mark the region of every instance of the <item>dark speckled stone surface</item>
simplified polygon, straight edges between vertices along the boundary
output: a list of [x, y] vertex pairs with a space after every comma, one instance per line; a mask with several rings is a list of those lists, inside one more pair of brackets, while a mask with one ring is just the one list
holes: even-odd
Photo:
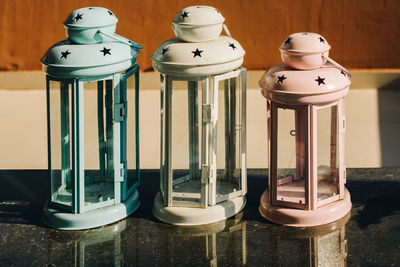
[[142, 170], [142, 185], [139, 190], [142, 204], [138, 210], [128, 218], [114, 224], [87, 231], [62, 231], [46, 228], [39, 220], [47, 186], [46, 171], [0, 171], [0, 266], [209, 266], [236, 266], [246, 264], [250, 266], [347, 266], [400, 266], [400, 168], [382, 168], [380, 169], [347, 169], [347, 187], [351, 193], [353, 205], [351, 216], [330, 225], [309, 229], [296, 229], [272, 224], [263, 219], [258, 213], [259, 198], [266, 187], [266, 170], [248, 170], [248, 203], [244, 210], [234, 218], [221, 222], [200, 227], [177, 227], [156, 221], [151, 212], [153, 199], [158, 189], [159, 171]]

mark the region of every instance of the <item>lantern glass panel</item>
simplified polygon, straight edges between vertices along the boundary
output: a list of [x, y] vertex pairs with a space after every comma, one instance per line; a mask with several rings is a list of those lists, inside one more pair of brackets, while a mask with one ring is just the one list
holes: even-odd
[[85, 127], [84, 134], [84, 152], [85, 157], [84, 164], [85, 168], [84, 175], [84, 195], [85, 206], [114, 199], [114, 145], [113, 100], [113, 80], [100, 81], [85, 83], [84, 98], [84, 123]]
[[72, 83], [62, 82], [49, 80], [49, 118], [50, 140], [50, 153], [51, 183], [51, 201], [60, 204], [72, 207], [73, 180], [72, 165], [72, 144], [71, 140], [72, 111]]
[[[127, 190], [129, 191], [130, 188], [138, 182], [137, 167], [136, 160], [137, 162], [136, 125], [136, 116], [137, 116], [135, 108], [136, 106], [136, 90], [139, 90], [135, 86], [135, 76], [131, 76], [126, 79], [127, 91], [127, 116], [126, 123], [124, 127], [126, 127], [126, 145], [127, 149], [126, 154], [128, 175], [127, 176]], [[124, 134], [124, 130], [122, 126], [120, 131]]]
[[317, 110], [317, 127], [318, 149], [317, 155], [318, 189], [318, 200], [320, 201], [339, 194], [339, 179], [338, 174], [339, 162], [338, 139], [338, 111], [337, 104], [329, 107], [321, 108]]
[[224, 195], [241, 190], [241, 107], [241, 92], [239, 84], [239, 77], [224, 80], [219, 82], [218, 111], [217, 138], [217, 198]]
[[277, 173], [277, 192], [276, 197], [278, 201], [297, 203], [303, 205], [305, 204], [306, 172], [306, 157], [305, 153], [306, 149], [307, 131], [306, 132], [307, 126], [306, 122], [307, 114], [307, 109], [290, 109], [278, 108], [277, 111]]
[[172, 100], [172, 134], [171, 138], [172, 164], [172, 178], [173, 201], [185, 201], [189, 204], [195, 202], [196, 206], [200, 204], [201, 174], [200, 167], [201, 160], [200, 156], [201, 140], [201, 109], [202, 97], [201, 84], [196, 81], [173, 81], [172, 85], [173, 89]]

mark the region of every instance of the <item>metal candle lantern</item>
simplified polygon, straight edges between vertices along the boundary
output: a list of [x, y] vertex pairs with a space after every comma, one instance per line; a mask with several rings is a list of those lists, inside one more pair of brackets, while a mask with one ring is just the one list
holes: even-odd
[[[346, 215], [351, 209], [350, 194], [345, 187], [346, 177], [346, 171], [344, 163], [344, 141], [345, 127], [344, 96], [348, 93], [350, 82], [348, 71], [333, 61], [329, 59], [335, 65], [329, 63], [325, 64], [328, 51], [330, 47], [323, 37], [314, 33], [297, 33], [289, 36], [281, 45], [281, 51], [284, 64], [277, 65], [268, 70], [259, 81], [262, 93], [267, 99], [269, 174], [269, 186], [262, 196], [259, 209], [262, 216], [276, 223], [293, 226], [312, 226], [326, 224], [339, 219]], [[298, 71], [292, 67], [302, 68]]]
[[[153, 212], [158, 219], [172, 224], [183, 225], [193, 225], [204, 224], [223, 220], [239, 212], [245, 204], [246, 184], [246, 119], [245, 115], [246, 105], [246, 70], [241, 66], [245, 52], [239, 43], [229, 36], [219, 36], [223, 27], [224, 18], [217, 9], [207, 6], [193, 6], [181, 10], [173, 22], [173, 28], [178, 38], [173, 38], [161, 44], [152, 56], [154, 68], [161, 73], [161, 161], [160, 193], [155, 198]], [[221, 86], [224, 91], [219, 92]]]
[[48, 136], [48, 164], [50, 176], [50, 198], [45, 207], [43, 219], [46, 225], [56, 228], [70, 230], [91, 228], [115, 222], [127, 216], [137, 209], [139, 202], [137, 188], [139, 184], [138, 110], [139, 66], [135, 64], [139, 45], [114, 33], [117, 19], [110, 10], [98, 7], [80, 8], [71, 13], [64, 23], [68, 38], [52, 46], [45, 54], [41, 60], [46, 77]]

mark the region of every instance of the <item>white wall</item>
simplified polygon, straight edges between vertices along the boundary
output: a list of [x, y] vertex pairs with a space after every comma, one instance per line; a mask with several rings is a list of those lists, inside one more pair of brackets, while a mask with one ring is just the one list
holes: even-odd
[[[400, 166], [400, 137], [400, 104], [400, 90], [399, 86], [400, 72], [375, 72], [355, 71], [353, 76], [351, 89], [345, 100], [347, 120], [346, 143], [346, 167], [365, 167]], [[46, 114], [45, 81], [43, 72], [1, 72], [0, 77], [0, 169], [47, 169]], [[141, 73], [140, 106], [140, 125], [141, 167], [155, 169], [159, 168], [160, 120], [159, 77], [156, 72]], [[247, 134], [248, 168], [267, 168], [267, 163], [265, 99], [261, 96], [257, 83], [263, 71], [250, 71], [248, 75], [247, 114]], [[97, 125], [96, 121], [92, 121], [88, 127], [93, 127]]]

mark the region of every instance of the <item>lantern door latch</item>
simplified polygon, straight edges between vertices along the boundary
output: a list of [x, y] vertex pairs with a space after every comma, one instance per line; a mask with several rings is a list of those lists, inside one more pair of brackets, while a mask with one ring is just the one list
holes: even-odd
[[125, 120], [126, 118], [126, 105], [123, 103], [116, 103], [114, 106], [114, 122], [120, 122]]
[[340, 127], [339, 129], [340, 133], [344, 133], [343, 134], [346, 132], [346, 117], [344, 114], [342, 117], [342, 120], [339, 126]]
[[203, 165], [202, 168], [201, 183], [204, 184], [208, 184], [215, 183], [216, 181], [216, 177], [215, 173], [211, 170], [210, 166], [206, 165]]
[[215, 118], [214, 113], [214, 109], [213, 105], [209, 104], [203, 104], [202, 113], [203, 118], [203, 122], [209, 123], [213, 122]]
[[117, 165], [116, 168], [117, 171], [115, 173], [116, 175], [115, 179], [115, 183], [123, 182], [124, 180], [125, 175], [126, 171], [125, 166], [127, 165], [123, 163], [121, 163]]
[[202, 168], [201, 179], [201, 183], [203, 184], [207, 184], [209, 183], [210, 171], [210, 166], [207, 165], [203, 165]]

